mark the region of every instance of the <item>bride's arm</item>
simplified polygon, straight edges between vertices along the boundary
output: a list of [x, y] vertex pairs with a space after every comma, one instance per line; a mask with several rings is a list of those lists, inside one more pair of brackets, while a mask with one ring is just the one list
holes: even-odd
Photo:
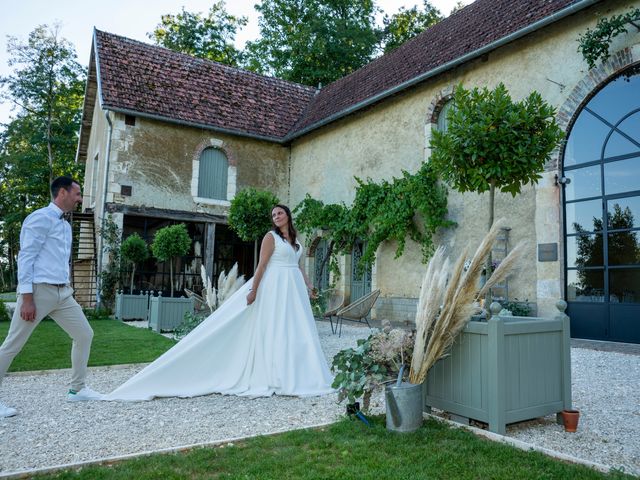
[[274, 252], [275, 246], [274, 238], [271, 233], [267, 233], [262, 241], [260, 252], [260, 256], [257, 268], [253, 278], [252, 288], [247, 296], [247, 304], [250, 305], [255, 301], [256, 295], [263, 275], [270, 258]]
[[299, 261], [299, 267], [305, 282], [308, 291], [311, 298], [315, 298], [314, 288], [312, 282], [308, 279], [304, 266], [304, 255], [301, 255], [301, 257]]

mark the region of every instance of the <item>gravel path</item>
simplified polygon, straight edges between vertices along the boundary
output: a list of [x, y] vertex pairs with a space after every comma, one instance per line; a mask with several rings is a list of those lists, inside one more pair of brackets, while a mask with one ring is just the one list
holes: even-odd
[[580, 411], [578, 430], [574, 433], [566, 433], [562, 426], [556, 424], [554, 415], [512, 426], [507, 429], [507, 435], [535, 445], [583, 459], [621, 469], [628, 473], [640, 476], [640, 356], [576, 348], [572, 348], [572, 391], [573, 407]]
[[[106, 402], [69, 403], [64, 400], [69, 371], [60, 370], [47, 373], [9, 374], [2, 385], [2, 401], [19, 409], [19, 416], [0, 420], [0, 476], [26, 470], [194, 444], [211, 442], [251, 435], [271, 433], [336, 421], [344, 413], [344, 404], [336, 405], [336, 395], [310, 398], [277, 397], [253, 399], [216, 395], [186, 399], [158, 399], [150, 402], [130, 403]], [[529, 443], [640, 475], [640, 410], [637, 387], [640, 383], [640, 356], [573, 348], [573, 404], [581, 411], [580, 425], [576, 434], [565, 433], [553, 416], [508, 427], [507, 435]], [[88, 380], [91, 387], [107, 393], [141, 369], [141, 365], [91, 368]], [[332, 334], [328, 323], [318, 322], [318, 329], [325, 354], [330, 358], [340, 349], [355, 345], [356, 339], [366, 337], [369, 329], [345, 325], [341, 339]], [[382, 413], [384, 408], [379, 394], [373, 399], [374, 413]]]

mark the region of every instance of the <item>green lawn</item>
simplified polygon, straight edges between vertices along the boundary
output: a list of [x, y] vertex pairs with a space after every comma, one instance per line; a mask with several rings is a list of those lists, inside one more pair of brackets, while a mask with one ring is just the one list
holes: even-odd
[[410, 434], [395, 434], [385, 430], [383, 417], [373, 419], [373, 428], [367, 428], [359, 422], [348, 420], [320, 429], [289, 432], [274, 436], [260, 437], [221, 448], [200, 448], [182, 453], [155, 455], [119, 462], [108, 466], [92, 467], [35, 477], [39, 479], [157, 479], [353, 479], [392, 480], [411, 479], [506, 479], [579, 479], [632, 478], [618, 473], [607, 475], [596, 472], [585, 467], [558, 461], [536, 452], [526, 452], [501, 444], [482, 439], [465, 430], [452, 428], [431, 419], [418, 432]]
[[[104, 319], [90, 321], [94, 334], [89, 365], [96, 366], [151, 362], [175, 344], [174, 341], [149, 330], [131, 327], [117, 320]], [[9, 371], [26, 371], [67, 368], [71, 368], [70, 359], [71, 339], [53, 320], [44, 320], [37, 327], [22, 351], [15, 359], [11, 366]], [[0, 344], [6, 336], [9, 326], [9, 322], [0, 322]]]
[[[301, 479], [480, 479], [613, 479], [633, 478], [617, 472], [607, 475], [576, 465], [560, 462], [536, 452], [524, 452], [505, 445], [482, 439], [462, 429], [454, 429], [430, 419], [417, 433], [400, 435], [385, 431], [383, 416], [372, 419], [373, 428], [367, 428], [360, 422], [348, 420], [320, 429], [299, 431], [257, 438], [222, 448], [201, 448], [178, 454], [155, 455], [119, 462], [108, 466], [88, 467], [78, 471], [72, 470], [36, 477], [68, 479]], [[91, 366], [151, 362], [176, 342], [148, 330], [130, 327], [118, 321], [105, 319], [90, 321], [95, 333], [90, 361]], [[70, 339], [53, 321], [45, 320], [37, 328], [22, 352], [12, 364], [11, 371], [24, 371], [70, 367]], [[9, 324], [4, 322], [0, 324], [0, 342], [6, 335]]]
[[16, 292], [2, 292], [4, 293], [0, 293], [0, 300], [2, 300], [6, 302], [16, 302]]

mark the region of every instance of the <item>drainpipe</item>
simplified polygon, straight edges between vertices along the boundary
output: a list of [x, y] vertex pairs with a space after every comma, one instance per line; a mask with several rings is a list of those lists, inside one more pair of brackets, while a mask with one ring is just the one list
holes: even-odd
[[103, 237], [102, 232], [104, 231], [106, 214], [106, 207], [110, 158], [113, 125], [109, 115], [110, 111], [105, 109], [105, 116], [109, 126], [105, 160], [105, 170], [103, 186], [102, 214], [100, 224], [100, 233], [98, 237], [98, 249], [97, 270], [96, 308], [101, 308], [101, 296], [102, 280], [100, 275], [103, 269]]

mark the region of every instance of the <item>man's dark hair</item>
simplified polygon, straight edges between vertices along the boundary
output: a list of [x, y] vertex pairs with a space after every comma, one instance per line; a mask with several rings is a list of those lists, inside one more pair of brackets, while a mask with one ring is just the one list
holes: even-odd
[[76, 180], [68, 176], [60, 176], [53, 180], [50, 187], [53, 200], [56, 198], [60, 189], [63, 188], [68, 191], [73, 183], [80, 185]]

